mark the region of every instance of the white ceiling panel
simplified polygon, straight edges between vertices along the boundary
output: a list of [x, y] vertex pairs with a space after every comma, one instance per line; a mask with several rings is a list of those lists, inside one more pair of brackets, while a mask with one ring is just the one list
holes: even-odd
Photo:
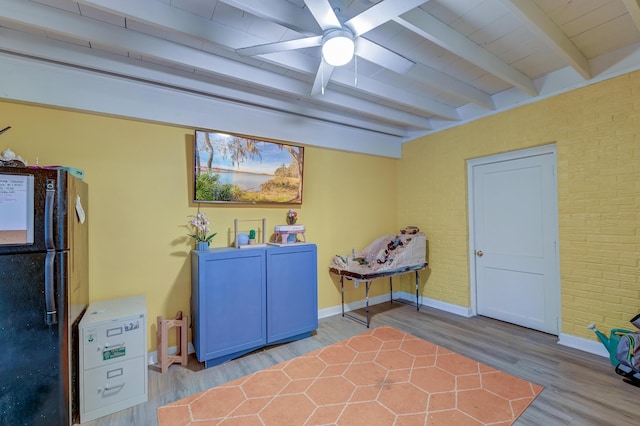
[[214, 11], [218, 4], [217, 0], [164, 0], [168, 5], [202, 17], [210, 20], [213, 17]]

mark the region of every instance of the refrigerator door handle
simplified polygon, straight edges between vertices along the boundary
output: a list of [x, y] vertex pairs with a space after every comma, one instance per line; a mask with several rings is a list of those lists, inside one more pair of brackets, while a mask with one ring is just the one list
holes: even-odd
[[47, 250], [55, 250], [53, 231], [54, 226], [53, 221], [54, 211], [55, 193], [56, 181], [53, 179], [47, 179], [46, 182], [45, 209], [44, 207], [44, 235], [45, 245]]
[[54, 325], [58, 323], [57, 308], [56, 303], [54, 279], [54, 267], [56, 252], [52, 251], [48, 251], [45, 260], [45, 284], [44, 288], [45, 292], [45, 321], [46, 325]]

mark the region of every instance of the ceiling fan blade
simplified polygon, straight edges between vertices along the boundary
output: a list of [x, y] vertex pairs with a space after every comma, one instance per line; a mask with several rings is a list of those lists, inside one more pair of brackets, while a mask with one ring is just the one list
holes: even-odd
[[313, 96], [319, 95], [324, 93], [324, 89], [328, 82], [334, 69], [334, 67], [322, 59], [322, 60], [318, 69], [312, 89], [311, 94]]
[[364, 59], [400, 74], [405, 74], [416, 64], [408, 59], [394, 52], [368, 40], [364, 38], [360, 37], [356, 39], [356, 45], [355, 54]]
[[415, 8], [426, 2], [425, 0], [384, 0], [345, 22], [345, 26], [351, 30], [355, 36], [359, 36], [377, 27], [382, 24], [399, 16], [410, 10]]
[[307, 7], [323, 31], [335, 28], [341, 28], [342, 26], [328, 0], [304, 0]]
[[322, 45], [322, 36], [312, 36], [305, 38], [285, 41], [270, 43], [259, 45], [236, 49], [235, 52], [243, 56], [252, 56], [273, 53], [290, 50], [294, 50], [299, 49], [318, 46]]

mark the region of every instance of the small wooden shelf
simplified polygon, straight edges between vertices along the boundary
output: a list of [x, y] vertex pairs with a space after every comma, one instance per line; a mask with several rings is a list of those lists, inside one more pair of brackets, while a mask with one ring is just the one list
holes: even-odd
[[[249, 248], [266, 247], [266, 218], [258, 219], [253, 219], [241, 220], [236, 218], [234, 221], [234, 248]], [[261, 223], [262, 227], [261, 232], [261, 239], [258, 239], [255, 244], [251, 244], [241, 245], [238, 243], [239, 227], [239, 222], [256, 222]], [[258, 232], [260, 229], [258, 226]]]

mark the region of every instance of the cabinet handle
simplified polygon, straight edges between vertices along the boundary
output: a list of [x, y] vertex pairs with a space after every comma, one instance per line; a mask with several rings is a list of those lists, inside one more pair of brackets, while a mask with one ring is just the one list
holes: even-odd
[[121, 382], [123, 383], [114, 386], [110, 386], [108, 383], [104, 388], [98, 388], [98, 391], [99, 393], [104, 391], [105, 392], [123, 388], [125, 384], [125, 382]]
[[105, 343], [104, 348], [107, 349], [112, 348], [116, 348], [125, 346], [125, 342], [121, 342], [121, 343], [113, 345], [111, 345], [107, 343]]

